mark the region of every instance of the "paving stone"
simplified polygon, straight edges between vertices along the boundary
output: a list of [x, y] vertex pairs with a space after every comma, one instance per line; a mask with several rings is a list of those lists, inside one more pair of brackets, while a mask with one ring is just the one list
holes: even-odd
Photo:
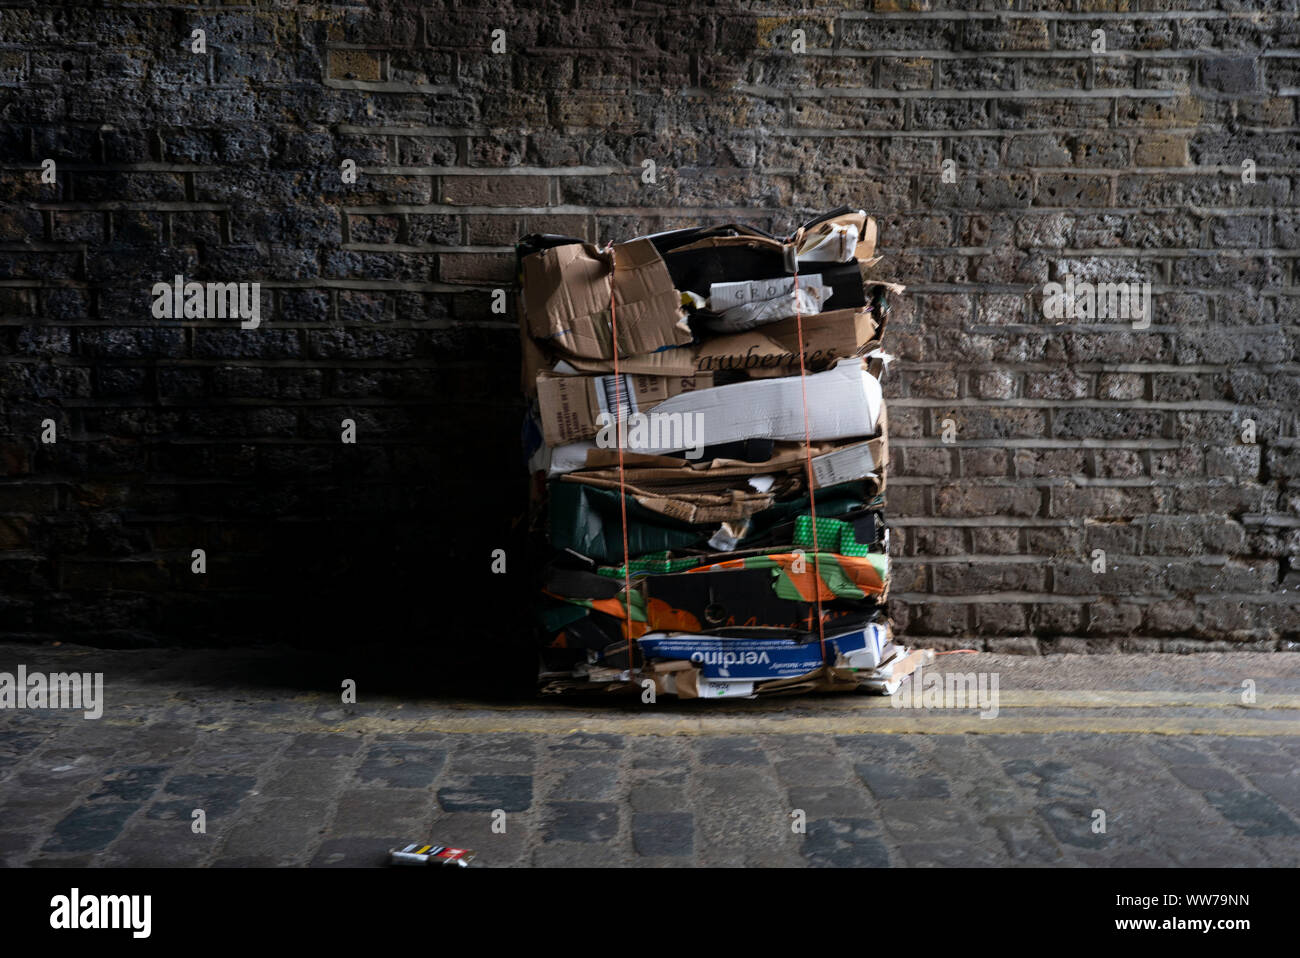
[[167, 766], [154, 765], [150, 766], [133, 766], [109, 769], [107, 775], [97, 790], [88, 796], [89, 802], [106, 798], [140, 802], [148, 799], [157, 791], [169, 769]]
[[1203, 831], [1193, 832], [1165, 832], [1160, 836], [1158, 845], [1155, 850], [1168, 856], [1176, 866], [1184, 868], [1210, 868], [1261, 867], [1270, 864], [1267, 857], [1238, 836], [1214, 836]]
[[241, 809], [239, 819], [230, 827], [219, 853], [225, 858], [256, 857], [270, 858], [277, 864], [307, 864], [325, 832], [327, 806], [325, 802], [278, 798], [260, 800]]
[[1098, 806], [1106, 812], [1108, 822], [1114, 830], [1125, 829], [1135, 832], [1156, 833], [1167, 829], [1192, 828], [1209, 828], [1215, 825], [1215, 813], [1199, 792], [1165, 783], [1121, 783], [1098, 795]]
[[411, 837], [389, 836], [385, 837], [359, 837], [331, 838], [323, 843], [310, 862], [311, 867], [388, 867], [390, 849], [403, 847], [411, 841]]
[[[0, 729], [0, 754], [19, 756], [29, 754], [36, 750], [45, 739], [49, 733], [45, 732], [40, 732], [34, 729], [10, 729]], [[10, 715], [5, 715], [6, 722], [10, 719]]]
[[575, 768], [566, 770], [548, 793], [548, 797], [555, 799], [574, 799], [593, 800], [610, 798], [615, 791], [619, 778], [618, 769], [610, 766], [595, 765]]
[[706, 767], [696, 774], [694, 809], [699, 843], [700, 863], [707, 866], [740, 865], [746, 867], [758, 867], [763, 864], [778, 865], [799, 860], [797, 836], [793, 832], [792, 808], [788, 796], [774, 784], [767, 769], [735, 767]]
[[954, 736], [928, 736], [926, 743], [925, 767], [935, 770], [949, 781], [960, 780], [981, 783], [976, 792], [985, 787], [985, 779], [994, 779], [999, 784], [1006, 784], [996, 766], [991, 767], [987, 752], [979, 749], [974, 737], [967, 739]]
[[357, 778], [362, 782], [380, 782], [392, 787], [425, 788], [433, 783], [445, 763], [446, 755], [444, 750], [420, 745], [400, 743], [384, 743], [371, 746], [357, 772]]
[[81, 805], [83, 788], [79, 783], [62, 783], [35, 788], [24, 786], [19, 782], [4, 789], [3, 801], [0, 805], [0, 823], [19, 822], [25, 825], [42, 825], [47, 827]]
[[655, 784], [633, 786], [629, 792], [629, 805], [634, 812], [665, 812], [674, 811], [689, 807], [690, 799], [685, 790], [679, 787], [664, 786]]
[[417, 836], [421, 838], [471, 849], [478, 856], [473, 867], [511, 867], [523, 864], [527, 857], [529, 848], [542, 839], [537, 829], [542, 817], [536, 809], [522, 812], [505, 813], [503, 817], [486, 812], [438, 812], [427, 826]]
[[632, 838], [634, 850], [641, 856], [667, 856], [680, 857], [692, 855], [694, 850], [694, 816], [688, 812], [639, 812], [632, 815]]
[[1059, 863], [1062, 859], [1062, 853], [1042, 820], [1029, 814], [1016, 815], [999, 815], [985, 819], [985, 824], [992, 826], [1013, 862], [1028, 864], [1046, 865]]
[[1267, 742], [1244, 738], [1214, 746], [1213, 751], [1227, 764], [1241, 772], [1275, 773], [1288, 771], [1294, 769], [1296, 765], [1294, 757], [1273, 746]]
[[471, 737], [460, 736], [452, 738], [454, 753], [457, 757], [466, 755], [516, 761], [529, 760], [536, 758], [539, 744], [535, 736], [511, 733], [490, 733]]
[[683, 764], [684, 756], [689, 754], [689, 748], [682, 742], [670, 739], [662, 739], [651, 737], [630, 738], [631, 768], [636, 769], [678, 770]]
[[993, 754], [1003, 759], [1040, 759], [1046, 755], [1051, 755], [1054, 750], [1048, 743], [1047, 736], [1036, 734], [1015, 735], [987, 734], [980, 736], [980, 745], [986, 748]]
[[200, 735], [187, 763], [196, 771], [209, 771], [213, 773], [236, 774], [254, 773], [275, 755], [283, 740], [271, 735], [240, 736], [225, 740], [219, 738], [216, 733], [206, 731]]
[[346, 834], [363, 834], [386, 833], [400, 826], [404, 829], [427, 822], [433, 810], [434, 800], [426, 791], [402, 790], [371, 786], [345, 789], [338, 797], [332, 827], [332, 832]]
[[[1042, 806], [1038, 810], [1059, 842], [1078, 848], [1090, 849], [1103, 848], [1107, 843], [1107, 834], [1093, 831], [1094, 821], [1100, 822], [1100, 818], [1094, 818], [1094, 807], [1074, 802], [1053, 802]], [[1108, 820], [1107, 829], [1111, 828]]]
[[42, 847], [43, 852], [84, 852], [101, 850], [117, 838], [128, 819], [143, 806], [138, 803], [116, 802], [104, 802], [94, 805], [85, 805], [74, 810], [54, 827], [52, 836]]
[[1072, 851], [1072, 857], [1087, 866], [1099, 868], [1168, 868], [1179, 864], [1168, 855], [1151, 849], [1118, 846], [1098, 851], [1076, 849]]
[[1034, 806], [1033, 800], [1028, 800], [1021, 791], [1008, 787], [980, 787], [972, 790], [970, 801], [971, 808], [979, 814], [995, 816], [1032, 814]]
[[179, 798], [155, 801], [147, 814], [148, 818], [191, 818], [193, 809], [201, 808], [209, 819], [231, 816], [252, 792], [257, 780], [251, 776], [208, 773], [172, 775], [163, 789], [163, 796], [175, 796]]
[[979, 846], [973, 843], [959, 843], [918, 842], [904, 844], [899, 847], [899, 852], [905, 864], [912, 867], [930, 867], [963, 868], [993, 867], [1001, 863], [1003, 857], [997, 849]]
[[789, 803], [791, 810], [802, 809], [807, 819], [843, 816], [865, 819], [871, 815], [870, 803], [867, 795], [861, 787], [843, 786], [822, 786], [818, 787], [793, 787], [789, 789]]
[[1260, 792], [1235, 789], [1230, 791], [1209, 790], [1205, 792], [1206, 799], [1229, 821], [1233, 823], [1245, 836], [1255, 837], [1294, 836], [1300, 835], [1300, 826], [1268, 796]]
[[1095, 800], [1099, 783], [1086, 780], [1075, 767], [1056, 760], [1011, 759], [1003, 762], [1003, 770], [1013, 782], [1025, 788], [1032, 789], [1040, 800], [1069, 800], [1078, 801]]
[[618, 805], [611, 803], [580, 801], [546, 803], [547, 818], [543, 833], [543, 842], [608, 842], [614, 838], [618, 830]]
[[864, 734], [851, 736], [836, 736], [834, 740], [837, 747], [846, 753], [853, 761], [860, 761], [866, 758], [883, 762], [915, 755], [918, 747], [900, 736], [877, 734]]
[[806, 756], [778, 761], [774, 765], [778, 778], [784, 783], [790, 785], [808, 785], [808, 786], [841, 784], [852, 779], [854, 773], [850, 764], [835, 756], [821, 755]]
[[891, 863], [889, 853], [875, 822], [865, 819], [844, 818], [809, 821], [802, 848], [803, 856], [815, 867], [877, 868], [889, 867]]
[[1294, 769], [1287, 774], [1261, 773], [1253, 773], [1248, 776], [1251, 783], [1271, 796], [1281, 805], [1291, 811], [1293, 815], [1300, 811], [1300, 772]]
[[43, 754], [36, 763], [32, 763], [16, 772], [14, 779], [21, 786], [27, 788], [44, 788], [51, 784], [68, 785], [80, 785], [87, 782], [102, 779], [106, 771], [106, 759], [111, 756], [110, 750], [104, 750], [104, 759], [84, 755], [70, 754]]
[[437, 795], [440, 806], [447, 811], [480, 811], [491, 812], [499, 808], [507, 812], [521, 811], [531, 807], [533, 799], [533, 780], [531, 776], [509, 775], [477, 775], [471, 777], [468, 783], [460, 785], [451, 785], [438, 789]]
[[668, 788], [681, 788], [687, 785], [690, 779], [690, 773], [686, 768], [678, 766], [671, 768], [641, 768], [633, 769], [630, 778], [638, 784], [651, 785]]
[[1207, 765], [1193, 765], [1191, 766], [1170, 766], [1171, 773], [1187, 786], [1199, 790], [1215, 789], [1222, 791], [1231, 791], [1241, 788], [1241, 784], [1235, 776], [1225, 770]]
[[0, 861], [8, 862], [11, 866], [18, 864], [14, 860], [42, 841], [45, 833], [35, 830], [23, 830], [19, 831], [0, 831]]
[[96, 864], [111, 867], [152, 867], [163, 868], [194, 867], [204, 862], [214, 850], [215, 840], [211, 834], [195, 834], [187, 824], [168, 825], [146, 820], [133, 822], [118, 840], [110, 847]]
[[1145, 743], [1145, 747], [1158, 759], [1168, 765], [1177, 765], [1181, 766], [1211, 764], [1211, 756], [1190, 741], [1183, 741], [1161, 737], [1155, 737]]
[[217, 868], [250, 869], [265, 869], [277, 867], [280, 863], [277, 857], [269, 855], [242, 855], [238, 856], [221, 857], [211, 862], [210, 867]]
[[355, 755], [363, 743], [359, 736], [339, 733], [303, 733], [295, 736], [283, 754], [285, 759], [322, 758], [339, 758]]
[[600, 733], [575, 732], [566, 736], [559, 741], [548, 744], [547, 749], [557, 753], [569, 753], [578, 752], [583, 753], [582, 761], [590, 761], [613, 760], [609, 752], [622, 750], [624, 746], [624, 737], [620, 735]]
[[[965, 807], [952, 801], [937, 799], [895, 799], [879, 801], [884, 829], [902, 841], [945, 840], [950, 839], [969, 840], [983, 829], [977, 820]], [[994, 838], [990, 829], [988, 837]]]
[[699, 748], [700, 762], [709, 765], [717, 765], [766, 766], [768, 762], [765, 754], [753, 738], [717, 738], [704, 742]]
[[621, 853], [619, 849], [607, 844], [560, 842], [550, 842], [534, 849], [532, 857], [532, 866], [544, 868], [599, 868], [624, 867], [631, 864]]
[[951, 795], [947, 782], [943, 777], [933, 774], [909, 776], [887, 766], [859, 764], [855, 766], [856, 773], [867, 786], [876, 799], [893, 799], [946, 798]]
[[1140, 746], [1140, 742], [1109, 742], [1102, 736], [1086, 736], [1088, 737], [1057, 744], [1056, 754], [1067, 757], [1074, 766], [1083, 765], [1116, 774], [1149, 777], [1163, 765]]
[[262, 785], [261, 792], [266, 795], [290, 797], [297, 796], [318, 798], [333, 792], [339, 787], [341, 778], [338, 759], [326, 758], [305, 758], [293, 759], [281, 758]]
[[85, 869], [91, 866], [94, 857], [88, 855], [55, 855], [41, 854], [32, 857], [23, 863], [24, 867], [70, 869]]
[[193, 727], [165, 721], [152, 723], [132, 735], [128, 744], [117, 753], [118, 761], [147, 764], [163, 763], [170, 765], [188, 759], [195, 750], [197, 735]]

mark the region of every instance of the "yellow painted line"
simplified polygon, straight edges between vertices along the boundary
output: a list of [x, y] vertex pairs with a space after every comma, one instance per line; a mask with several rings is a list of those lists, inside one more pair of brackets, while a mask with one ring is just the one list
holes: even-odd
[[[672, 715], [619, 718], [611, 715], [585, 719], [555, 716], [520, 717], [518, 721], [503, 721], [501, 716], [464, 717], [421, 721], [399, 729], [407, 733], [564, 735], [580, 732], [634, 736], [816, 735], [891, 734], [1022, 734], [1074, 732], [1121, 734], [1256, 736], [1300, 736], [1300, 721], [1275, 721], [1220, 716], [1187, 716], [1011, 715], [982, 720], [977, 714], [959, 713], [921, 715], [894, 712], [873, 716], [842, 716], [775, 718], [760, 716], [713, 716], [703, 719]], [[383, 731], [396, 732], [392, 722], [359, 721], [326, 729], [333, 732]]]
[[[671, 712], [633, 715], [621, 711], [595, 715], [524, 714], [494, 710], [474, 715], [449, 713], [440, 717], [409, 721], [363, 716], [329, 724], [285, 717], [272, 721], [238, 722], [241, 728], [281, 734], [308, 732], [356, 735], [369, 733], [404, 734], [434, 733], [478, 735], [503, 734], [561, 736], [579, 732], [633, 736], [820, 735], [889, 734], [1041, 734], [1079, 732], [1118, 734], [1261, 736], [1300, 736], [1300, 719], [1254, 717], [1247, 708], [1237, 713], [1159, 714], [1130, 711], [1120, 715], [1091, 712], [1056, 714], [1005, 712], [984, 720], [975, 711], [874, 711], [870, 713], [783, 716], [724, 714], [694, 716]], [[221, 732], [227, 723], [197, 725], [195, 730]], [[106, 722], [139, 729], [144, 722]]]
[[[1114, 690], [999, 690], [998, 703], [1000, 708], [1070, 708], [1074, 709], [1119, 708], [1240, 708], [1274, 710], [1300, 710], [1300, 695], [1258, 694], [1254, 703], [1245, 706], [1239, 689], [1228, 692], [1118, 691]], [[852, 708], [892, 708], [890, 700], [882, 696], [872, 696], [851, 704]]]
[[[252, 716], [195, 725], [196, 730], [219, 732], [233, 725], [273, 733], [328, 732], [343, 734], [391, 733], [567, 735], [578, 731], [635, 736], [926, 734], [1033, 734], [1070, 733], [1254, 736], [1300, 736], [1300, 695], [1259, 693], [1254, 704], [1243, 705], [1239, 691], [1194, 692], [1091, 690], [1009, 690], [1000, 692], [997, 717], [981, 719], [978, 709], [897, 709], [884, 696], [824, 696], [732, 702], [683, 703], [670, 699], [643, 706], [635, 696], [602, 700], [557, 697], [515, 704], [428, 700], [409, 703], [420, 712], [433, 706], [440, 710], [432, 717], [405, 716], [401, 700], [387, 698], [361, 704], [370, 714], [347, 715], [346, 706], [338, 705], [339, 717], [321, 721], [306, 713], [323, 705], [320, 695], [294, 696], [305, 709], [300, 715]], [[104, 715], [103, 724], [139, 728], [150, 722], [152, 706], [136, 710], [127, 706]]]

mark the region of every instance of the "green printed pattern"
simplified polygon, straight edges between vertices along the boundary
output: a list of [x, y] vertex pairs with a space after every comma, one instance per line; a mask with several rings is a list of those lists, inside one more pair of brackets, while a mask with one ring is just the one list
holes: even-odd
[[[816, 540], [815, 547], [823, 551], [845, 555], [862, 557], [869, 554], [869, 544], [858, 543], [852, 524], [842, 520], [833, 518], [819, 518], [816, 522]], [[800, 515], [795, 520], [794, 543], [796, 547], [808, 549], [814, 548], [813, 525], [811, 517], [807, 515]]]
[[684, 571], [699, 565], [706, 557], [691, 556], [673, 559], [668, 551], [662, 551], [629, 561], [627, 574], [624, 566], [606, 566], [597, 568], [597, 573], [604, 576], [621, 579], [627, 575], [648, 574], [664, 574]]

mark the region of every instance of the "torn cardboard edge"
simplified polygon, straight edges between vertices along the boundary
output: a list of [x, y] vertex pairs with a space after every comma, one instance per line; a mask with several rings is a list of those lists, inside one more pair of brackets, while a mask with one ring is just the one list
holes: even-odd
[[[690, 376], [694, 371], [741, 370], [751, 377], [789, 375], [798, 371], [798, 321], [789, 319], [742, 333], [708, 337], [696, 344], [671, 347], [647, 354], [619, 356], [620, 372], [632, 374]], [[831, 311], [803, 316], [805, 359], [812, 370], [846, 356], [863, 355], [878, 347], [885, 321], [872, 304], [861, 308]], [[527, 310], [523, 296], [518, 297], [518, 306], [522, 343], [522, 384], [525, 395], [535, 395], [537, 374], [552, 370], [561, 356], [578, 374], [612, 373], [612, 358], [596, 359], [545, 350], [528, 332]], [[904, 285], [875, 280], [866, 288], [881, 287], [891, 293], [902, 293]]]
[[[792, 449], [765, 463], [732, 463], [726, 460], [713, 460], [714, 468], [697, 470], [684, 460], [682, 466], [650, 468], [626, 467], [621, 478], [616, 468], [578, 471], [559, 476], [560, 481], [574, 482], [614, 491], [623, 490], [643, 507], [662, 515], [692, 523], [725, 523], [747, 518], [774, 504], [780, 497], [805, 489], [806, 461], [801, 449]], [[867, 441], [848, 444], [812, 458], [815, 490], [863, 479], [875, 479], [875, 495], [885, 490], [885, 466], [888, 460], [887, 439], [882, 429], [882, 435]], [[754, 488], [749, 480], [758, 477], [772, 478], [773, 474], [785, 477], [785, 482], [762, 483], [763, 488]]]
[[[696, 373], [730, 370], [742, 371], [751, 377], [776, 377], [797, 374], [799, 369], [799, 320], [790, 318], [743, 332], [709, 337], [694, 345], [667, 349], [647, 355], [620, 357], [619, 368], [622, 373], [670, 376], [689, 376]], [[878, 347], [881, 325], [872, 308], [868, 306], [813, 314], [802, 317], [804, 354], [808, 368], [815, 370], [844, 358], [864, 355]], [[566, 361], [576, 372], [589, 375], [613, 372], [613, 361], [565, 356]], [[525, 377], [548, 368], [544, 351], [535, 344], [524, 353]], [[527, 387], [530, 394], [536, 385], [530, 382]]]
[[878, 231], [876, 220], [861, 210], [856, 210], [821, 220], [796, 230], [790, 240], [798, 251], [798, 257], [800, 262], [845, 262], [854, 257], [863, 262], [874, 260]]
[[618, 356], [644, 354], [689, 343], [693, 339], [681, 301], [662, 258], [650, 241], [641, 239], [603, 249], [588, 243], [560, 245], [522, 257], [523, 282], [522, 297], [525, 317], [531, 336], [571, 355], [596, 359], [613, 359], [611, 292], [618, 315]]

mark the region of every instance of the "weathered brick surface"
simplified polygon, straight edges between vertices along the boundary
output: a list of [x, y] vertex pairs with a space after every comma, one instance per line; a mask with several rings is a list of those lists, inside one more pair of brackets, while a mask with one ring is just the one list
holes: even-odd
[[[861, 203], [882, 222], [883, 273], [911, 287], [892, 317], [890, 514], [897, 530], [896, 619], [915, 640], [990, 648], [1187, 648], [1223, 640], [1273, 649], [1296, 637], [1300, 578], [1300, 290], [1298, 286], [1300, 37], [1293, 3], [916, 3], [882, 0], [866, 5], [725, 2], [701, 8], [603, 3], [230, 3], [181, 8], [153, 2], [57, 7], [3, 2], [0, 22], [0, 635], [126, 642], [398, 634], [430, 638], [484, 620], [473, 597], [520, 587], [517, 340], [509, 314], [491, 312], [492, 290], [511, 282], [510, 241], [524, 231], [568, 232], [598, 241], [698, 222], [748, 221], [778, 231], [839, 202]], [[153, 318], [151, 286], [179, 274], [192, 281], [261, 282], [261, 327], [243, 331], [234, 320]], [[1072, 274], [1078, 282], [1150, 281], [1154, 300], [1149, 329], [1110, 318], [1049, 319], [1044, 284]], [[490, 549], [512, 548], [508, 576], [489, 576]], [[195, 548], [208, 551], [207, 574], [189, 572]], [[357, 444], [339, 442], [343, 419], [356, 422]], [[191, 53], [191, 30], [205, 30], [206, 52]], [[43, 160], [57, 162], [56, 182], [41, 182]], [[59, 441], [40, 441], [47, 418]]]

